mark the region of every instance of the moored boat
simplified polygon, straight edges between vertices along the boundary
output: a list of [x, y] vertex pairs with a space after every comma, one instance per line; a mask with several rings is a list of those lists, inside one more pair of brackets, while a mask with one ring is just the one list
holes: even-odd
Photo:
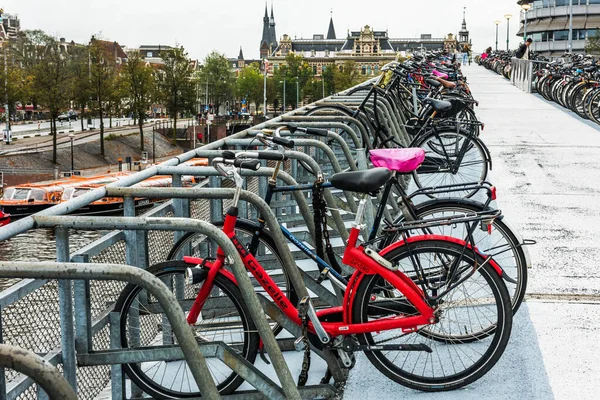
[[[36, 213], [53, 206], [72, 199], [95, 189], [120, 180], [135, 173], [130, 171], [124, 171], [88, 177], [75, 176], [68, 178], [52, 181], [25, 184], [7, 187], [0, 201], [0, 208], [14, 220]], [[103, 198], [73, 212], [72, 214], [95, 214], [114, 213], [123, 209], [123, 198]], [[136, 186], [171, 187], [171, 176], [155, 176], [137, 184]], [[149, 206], [161, 199], [139, 199], [135, 198], [136, 208]], [[209, 164], [206, 159], [193, 159], [183, 164], [190, 166], [205, 166]], [[183, 182], [184, 186], [192, 186], [196, 180], [191, 177], [186, 177]]]

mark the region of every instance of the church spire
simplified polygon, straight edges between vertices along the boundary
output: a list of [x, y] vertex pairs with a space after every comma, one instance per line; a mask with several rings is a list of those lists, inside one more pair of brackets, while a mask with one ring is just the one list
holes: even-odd
[[261, 59], [269, 55], [269, 49], [271, 41], [270, 30], [270, 22], [268, 12], [268, 7], [265, 1], [265, 13], [263, 19], [263, 29], [262, 38], [260, 44], [260, 51]]
[[466, 21], [466, 7], [464, 7], [463, 10], [463, 15], [462, 30], [467, 30]]
[[329, 26], [327, 36], [326, 38], [329, 40], [330, 39], [336, 39], [336, 36], [333, 21], [333, 16], [332, 18], [333, 11], [331, 11], [331, 14]]
[[277, 41], [277, 37], [275, 28], [276, 24], [274, 19], [273, 6], [273, 2], [271, 5], [271, 15], [269, 23], [270, 44], [272, 46], [272, 50], [270, 51], [274, 51], [277, 47], [278, 45]]
[[242, 46], [240, 46], [240, 52], [239, 50], [238, 60], [244, 60], [243, 52], [242, 50]]

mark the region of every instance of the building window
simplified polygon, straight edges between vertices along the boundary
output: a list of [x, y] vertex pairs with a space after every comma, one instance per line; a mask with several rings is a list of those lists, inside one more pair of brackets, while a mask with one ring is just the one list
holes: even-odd
[[560, 31], [554, 31], [553, 35], [554, 41], [557, 41], [568, 40], [568, 30], [562, 30]]
[[361, 71], [362, 75], [366, 75], [366, 67], [364, 64], [361, 69]]
[[315, 65], [313, 65], [313, 75], [317, 75], [317, 66]]
[[367, 67], [367, 75], [372, 75], [372, 70], [370, 65], [368, 66]]
[[275, 73], [277, 72], [279, 68], [278, 64], [274, 64], [273, 67], [274, 73]]
[[375, 75], [379, 75], [379, 65], [375, 65], [374, 69], [375, 73]]
[[153, 57], [153, 53], [151, 52], [147, 52], [147, 53], [146, 57], [151, 58]]

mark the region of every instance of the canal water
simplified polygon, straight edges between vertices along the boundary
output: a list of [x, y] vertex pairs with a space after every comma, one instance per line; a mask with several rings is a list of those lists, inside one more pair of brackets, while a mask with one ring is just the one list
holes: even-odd
[[[7, 240], [0, 241], [0, 261], [14, 261], [31, 262], [56, 261], [56, 237], [53, 229], [33, 229]], [[70, 249], [71, 253], [82, 247], [87, 245], [98, 239], [108, 232], [104, 231], [90, 231], [70, 230]], [[0, 279], [0, 291], [19, 280], [14, 280]]]

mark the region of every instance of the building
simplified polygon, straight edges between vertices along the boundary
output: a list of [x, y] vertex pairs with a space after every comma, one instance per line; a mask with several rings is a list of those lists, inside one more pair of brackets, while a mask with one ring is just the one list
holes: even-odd
[[[527, 21], [527, 36], [533, 39], [531, 50], [546, 56], [560, 56], [569, 50], [570, 9], [568, 0], [521, 0], [516, 3], [522, 6], [527, 4], [531, 6], [530, 10], [521, 12], [520, 19], [521, 27], [517, 35], [523, 37], [525, 28], [525, 16]], [[600, 27], [600, 0], [573, 0], [572, 13], [573, 17], [572, 24], [572, 52], [583, 53], [585, 48], [586, 39], [594, 36]]]
[[162, 65], [165, 63], [161, 55], [174, 49], [170, 46], [164, 45], [141, 45], [137, 50], [145, 61], [152, 65]]
[[18, 16], [13, 14], [4, 14], [3, 11], [0, 15], [0, 41], [17, 39], [18, 34], [20, 30], [20, 21]]
[[[313, 69], [315, 75], [320, 76], [325, 69], [331, 66], [338, 67], [347, 61], [354, 61], [363, 75], [378, 75], [380, 67], [384, 64], [395, 60], [399, 53], [410, 51], [425, 50], [441, 50], [444, 46], [444, 38], [433, 38], [428, 34], [424, 34], [419, 38], [390, 38], [387, 31], [378, 31], [367, 25], [357, 31], [348, 31], [346, 37], [338, 39], [335, 32], [333, 17], [331, 16], [326, 34], [314, 34], [311, 39], [297, 38], [292, 39], [289, 35], [284, 34], [279, 43], [271, 42], [276, 47], [268, 47], [273, 51], [265, 53], [266, 48], [264, 39], [261, 43], [261, 57], [268, 59], [269, 69], [268, 74], [273, 74], [285, 61], [286, 55], [292, 52], [303, 57]], [[274, 25], [273, 12], [268, 26], [272, 23], [274, 35]]]

